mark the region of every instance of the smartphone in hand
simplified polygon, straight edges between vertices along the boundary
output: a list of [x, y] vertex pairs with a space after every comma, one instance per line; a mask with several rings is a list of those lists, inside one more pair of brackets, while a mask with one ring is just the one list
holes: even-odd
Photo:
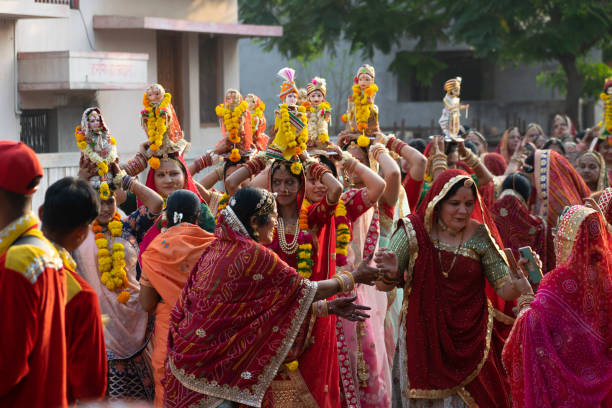
[[522, 257], [528, 260], [528, 262], [525, 266], [526, 270], [527, 269], [529, 281], [535, 284], [539, 284], [543, 277], [541, 270], [539, 268], [531, 250], [531, 247], [527, 246], [519, 248], [519, 252]]

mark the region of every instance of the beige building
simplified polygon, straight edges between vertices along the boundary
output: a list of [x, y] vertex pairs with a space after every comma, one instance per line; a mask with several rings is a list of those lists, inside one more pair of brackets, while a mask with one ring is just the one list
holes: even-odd
[[64, 176], [76, 174], [79, 156], [74, 137], [74, 129], [80, 122], [82, 110], [90, 106], [99, 106], [109, 129], [117, 140], [121, 159], [131, 158], [146, 137], [140, 125], [143, 91], [149, 83], [160, 82], [173, 96], [173, 102], [186, 137], [193, 145], [186, 157], [192, 158], [213, 146], [221, 135], [213, 108], [222, 101], [224, 88], [239, 88], [240, 80], [238, 46], [238, 38], [282, 35], [282, 27], [238, 24], [237, 0], [218, 1], [214, 0], [2, 0], [0, 4], [0, 54], [3, 62], [0, 66], [0, 95], [7, 104], [0, 112], [0, 118], [4, 131], [2, 139], [21, 140], [33, 147], [39, 154], [46, 171], [42, 187], [35, 197], [34, 208], [41, 204], [47, 185]]

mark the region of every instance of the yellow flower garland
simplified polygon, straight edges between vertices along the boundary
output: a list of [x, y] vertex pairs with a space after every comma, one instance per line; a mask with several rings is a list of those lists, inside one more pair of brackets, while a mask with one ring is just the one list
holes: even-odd
[[[331, 106], [329, 102], [325, 101], [320, 104], [319, 105], [317, 109], [311, 106], [308, 108], [311, 114], [316, 114], [317, 111], [324, 111], [324, 115], [329, 112], [331, 112]], [[317, 136], [319, 141], [322, 143], [326, 143], [329, 141], [329, 137], [328, 133], [319, 133]], [[325, 117], [318, 119], [325, 121]]]
[[260, 103], [252, 114], [251, 119], [252, 131], [254, 135], [256, 134], [258, 129], [258, 125], [261, 121], [265, 108], [264, 102], [260, 102]]
[[[143, 117], [146, 117], [147, 128], [147, 132], [150, 144], [149, 149], [153, 151], [159, 150], [162, 146], [164, 134], [167, 132], [166, 115], [168, 114], [167, 110], [171, 100], [171, 95], [169, 92], [165, 92], [163, 99], [155, 109], [150, 105], [146, 92], [143, 97], [143, 104], [145, 108], [142, 113]], [[149, 165], [154, 169], [159, 168], [159, 160], [155, 161], [149, 159]], [[161, 115], [162, 112], [166, 114]], [[154, 166], [156, 163], [157, 167]]]
[[336, 254], [347, 256], [347, 252], [348, 245], [350, 241], [350, 231], [347, 223], [342, 221], [346, 221], [347, 210], [346, 209], [345, 204], [342, 199], [339, 202], [334, 214], [338, 223], [336, 227]]
[[[305, 243], [298, 245], [297, 260], [297, 267], [296, 269], [301, 276], [307, 279], [312, 275], [313, 262], [312, 257], [312, 245], [309, 243]], [[304, 197], [299, 216], [299, 229], [296, 233], [304, 232], [304, 234], [308, 234], [308, 207], [310, 206], [310, 202]]]
[[366, 147], [370, 144], [369, 138], [365, 138], [365, 132], [368, 128], [368, 122], [371, 112], [371, 104], [368, 100], [376, 95], [378, 88], [376, 84], [372, 84], [362, 92], [362, 91], [358, 84], [354, 84], [352, 88], [353, 92], [352, 96], [355, 107], [355, 113], [357, 124], [357, 131], [362, 132], [363, 140], [361, 136], [357, 141], [359, 146]]
[[[92, 227], [95, 234], [95, 241], [98, 248], [98, 266], [101, 274], [100, 281], [111, 291], [119, 290], [120, 292], [117, 297], [117, 300], [122, 303], [126, 303], [130, 297], [130, 293], [126, 290], [129, 284], [125, 268], [126, 264], [125, 259], [125, 250], [124, 245], [118, 242], [113, 242], [109, 252], [109, 243], [102, 231], [104, 231], [96, 220]], [[107, 227], [110, 232], [113, 239], [122, 235], [123, 225], [120, 219], [119, 213], [115, 213], [112, 221], [108, 223]]]
[[[306, 126], [302, 129], [298, 136], [295, 127], [291, 125], [289, 112], [287, 104], [280, 104], [280, 118], [277, 118], [276, 125], [277, 133], [274, 142], [280, 147], [283, 152], [283, 156], [286, 160], [290, 160], [293, 157], [300, 154], [307, 149], [308, 131]], [[298, 115], [300, 119], [305, 125], [307, 124], [307, 119], [304, 106], [298, 106]], [[298, 170], [298, 166], [292, 166], [292, 172], [297, 175], [301, 173], [301, 166], [300, 164], [298, 173], [293, 172]]]
[[224, 127], [225, 127], [228, 140], [234, 145], [230, 159], [233, 163], [239, 161], [241, 157], [236, 148], [235, 144], [242, 142], [239, 134], [240, 120], [245, 111], [248, 109], [248, 102], [243, 101], [232, 110], [223, 104], [218, 105], [215, 109], [217, 116], [223, 119]]

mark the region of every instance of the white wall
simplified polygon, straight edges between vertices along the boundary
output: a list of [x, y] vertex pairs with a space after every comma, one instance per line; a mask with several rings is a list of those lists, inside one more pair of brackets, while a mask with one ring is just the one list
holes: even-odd
[[0, 60], [0, 99], [4, 102], [3, 107], [0, 111], [0, 123], [2, 126], [2, 131], [0, 134], [0, 139], [9, 140], [19, 140], [19, 118], [15, 111], [17, 107], [15, 98], [16, 94], [16, 61], [14, 57], [14, 21], [8, 20], [0, 20], [0, 56], [4, 56]]

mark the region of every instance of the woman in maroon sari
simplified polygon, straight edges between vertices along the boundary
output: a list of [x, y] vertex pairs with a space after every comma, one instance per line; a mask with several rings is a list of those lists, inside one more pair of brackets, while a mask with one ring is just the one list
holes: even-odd
[[559, 222], [555, 246], [557, 258], [557, 267], [543, 278], [535, 297], [519, 303], [521, 309], [503, 352], [503, 362], [509, 376], [514, 407], [518, 408], [575, 407], [612, 407], [612, 355], [610, 349], [612, 345], [612, 239], [606, 223], [598, 211], [582, 206], [572, 206], [567, 209]]
[[529, 246], [539, 255], [543, 265], [544, 272], [551, 270], [555, 267], [554, 249], [551, 229], [542, 219], [531, 214], [527, 206], [527, 202], [531, 193], [531, 186], [528, 178], [523, 173], [514, 173], [507, 176], [502, 185], [502, 193], [491, 209], [491, 214], [498, 230], [504, 246], [511, 249], [516, 259], [520, 257], [518, 250], [520, 247]]
[[531, 288], [525, 279], [517, 280], [509, 278], [508, 268], [495, 225], [488, 215], [471, 178], [462, 170], [447, 170], [439, 175], [416, 214], [412, 214], [400, 221], [390, 243], [391, 252], [376, 253], [375, 259], [377, 266], [383, 270], [385, 283], [397, 279], [396, 285], [404, 288], [404, 294], [399, 345], [399, 373], [401, 388], [401, 407], [510, 407], [509, 389], [503, 375], [498, 337], [492, 335], [495, 311], [485, 292], [485, 280], [489, 282], [499, 296], [506, 300], [512, 300]]
[[275, 196], [265, 190], [247, 187], [239, 190], [222, 213], [215, 234], [218, 238], [206, 248], [189, 278], [181, 296], [171, 315], [165, 383], [165, 406], [170, 407], [184, 407], [188, 406], [217, 407], [226, 399], [226, 406], [231, 406], [231, 401], [252, 406], [279, 406], [283, 401], [306, 407], [318, 407], [317, 403], [304, 382], [296, 361], [314, 339], [311, 331], [317, 316], [325, 317], [329, 313], [358, 321], [368, 317], [361, 311], [369, 308], [353, 304], [354, 297], [314, 302], [353, 288], [356, 282], [371, 283], [378, 275], [378, 271], [364, 262], [354, 273], [340, 273], [329, 279], [314, 282], [303, 278], [263, 244], [269, 244], [273, 240], [277, 217]]

